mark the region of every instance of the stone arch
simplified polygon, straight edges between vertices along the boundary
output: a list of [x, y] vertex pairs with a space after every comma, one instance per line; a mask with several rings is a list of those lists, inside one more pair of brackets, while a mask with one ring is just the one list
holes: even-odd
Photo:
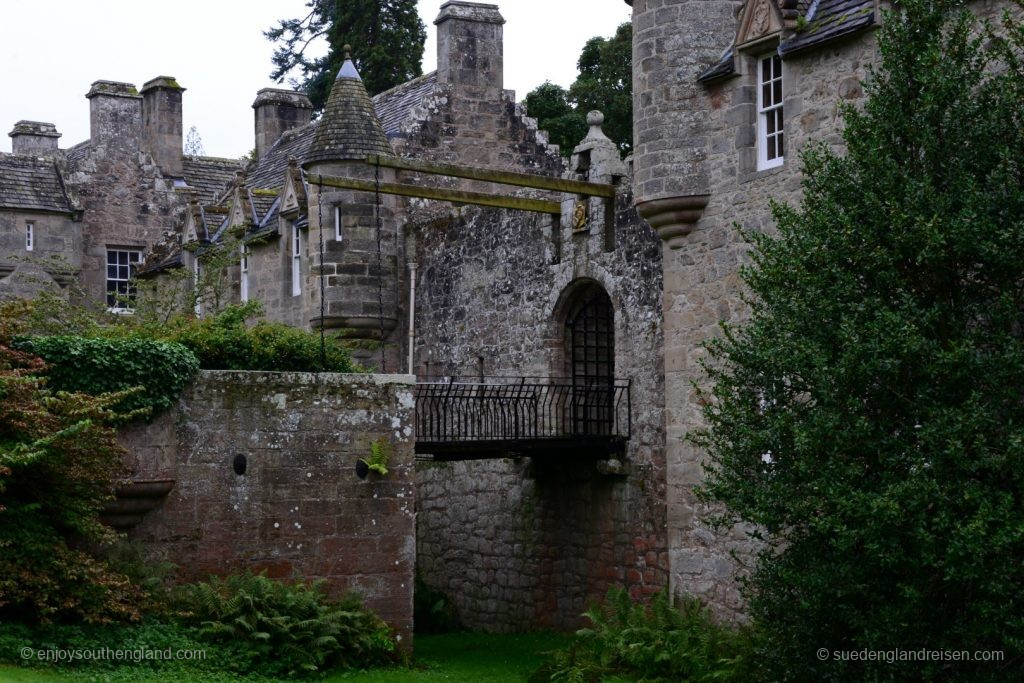
[[602, 284], [593, 278], [578, 278], [565, 287], [554, 307], [553, 321], [557, 327], [558, 348], [556, 348], [554, 374], [585, 383], [609, 383], [614, 379], [615, 357], [615, 309], [612, 299]]

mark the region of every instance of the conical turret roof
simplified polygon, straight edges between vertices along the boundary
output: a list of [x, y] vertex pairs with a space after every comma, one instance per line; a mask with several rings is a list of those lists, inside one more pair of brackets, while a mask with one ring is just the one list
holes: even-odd
[[392, 155], [393, 151], [384, 132], [372, 102], [351, 59], [347, 57], [333, 85], [325, 110], [317, 126], [310, 148], [303, 165], [308, 166], [312, 161], [361, 160], [371, 155]]

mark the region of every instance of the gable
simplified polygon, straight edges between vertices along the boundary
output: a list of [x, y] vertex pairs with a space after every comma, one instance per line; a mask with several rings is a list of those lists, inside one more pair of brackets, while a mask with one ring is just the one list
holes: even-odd
[[746, 47], [753, 46], [778, 36], [782, 28], [783, 22], [780, 10], [774, 0], [749, 0], [743, 9], [735, 42], [736, 46], [741, 49]]

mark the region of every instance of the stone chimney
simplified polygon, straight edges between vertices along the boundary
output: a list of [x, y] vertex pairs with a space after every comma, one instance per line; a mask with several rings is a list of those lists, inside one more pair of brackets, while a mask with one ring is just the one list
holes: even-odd
[[22, 120], [17, 122], [9, 135], [12, 139], [12, 150], [14, 154], [40, 156], [52, 156], [58, 151], [58, 140], [61, 136], [53, 123]]
[[184, 90], [172, 76], [158, 76], [144, 84], [142, 90], [142, 135], [143, 147], [150, 154], [165, 176], [179, 177], [183, 176], [182, 94]]
[[252, 106], [255, 114], [255, 142], [256, 158], [260, 159], [286, 131], [305, 125], [311, 121], [313, 107], [308, 97], [302, 93], [284, 89], [265, 88], [259, 90]]
[[142, 98], [133, 84], [121, 82], [99, 80], [94, 82], [86, 96], [90, 103], [90, 138], [92, 143], [106, 145], [111, 144], [137, 150], [141, 125], [141, 110]]
[[487, 99], [498, 99], [503, 89], [503, 26], [505, 22], [496, 5], [450, 0], [441, 6], [439, 16], [434, 22], [437, 27], [437, 70], [439, 82], [465, 89], [465, 94], [472, 98]]

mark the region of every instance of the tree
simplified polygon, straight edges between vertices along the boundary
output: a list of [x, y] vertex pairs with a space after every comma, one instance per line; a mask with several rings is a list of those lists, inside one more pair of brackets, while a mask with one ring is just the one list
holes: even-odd
[[585, 113], [580, 112], [569, 102], [569, 93], [564, 88], [548, 81], [534, 89], [525, 97], [525, 103], [528, 114], [538, 120], [539, 127], [548, 133], [550, 143], [559, 145], [562, 155], [567, 157], [586, 134], [587, 130]]
[[611, 139], [617, 142], [623, 154], [628, 154], [632, 148], [632, 25], [627, 22], [618, 27], [615, 36], [609, 39], [594, 37], [585, 44], [578, 62], [579, 75], [568, 91], [548, 81], [537, 87], [526, 96], [525, 101], [529, 115], [537, 119], [540, 128], [548, 132], [550, 143], [559, 145], [562, 156], [568, 156], [587, 133], [586, 114], [592, 110], [600, 110], [605, 116], [604, 130]]
[[605, 116], [604, 131], [610, 138], [618, 143], [621, 151], [627, 155], [632, 149], [633, 131], [632, 76], [632, 25], [628, 22], [619, 26], [614, 36], [609, 39], [595, 37], [588, 41], [583, 49], [578, 64], [580, 74], [568, 91], [579, 112], [585, 115], [590, 110], [600, 110]]
[[[870, 74], [864, 108], [845, 110], [845, 157], [817, 145], [803, 152], [804, 196], [799, 206], [773, 205], [778, 235], [751, 233], [754, 265], [744, 270], [752, 316], [710, 345], [711, 395], [704, 393], [707, 429], [691, 437], [709, 453], [705, 499], [726, 504], [722, 522], [747, 521], [763, 531], [766, 544], [746, 585], [752, 614], [769, 638], [764, 657], [776, 680], [1020, 679], [1024, 651], [1024, 195], [1024, 28], [1006, 19], [998, 35], [977, 23], [957, 0], [907, 0], [886, 15], [879, 37], [881, 64]], [[1005, 661], [837, 661], [832, 651], [1002, 650]]]
[[189, 130], [186, 139], [184, 147], [184, 154], [191, 156], [202, 156], [204, 153], [204, 149], [201, 137], [196, 127], [192, 126]]
[[[415, 0], [308, 0], [309, 13], [305, 18], [287, 19], [265, 32], [265, 37], [277, 44], [272, 61], [275, 67], [270, 77], [280, 82], [297, 68], [302, 80], [290, 82], [307, 94], [318, 112], [325, 105], [335, 78], [345, 58], [343, 47], [347, 44], [352, 47], [352, 57], [369, 93], [374, 95], [422, 74], [421, 65], [426, 37], [425, 27], [417, 12]], [[325, 38], [329, 46], [328, 53], [321, 57], [310, 57], [305, 53], [316, 38]]]

